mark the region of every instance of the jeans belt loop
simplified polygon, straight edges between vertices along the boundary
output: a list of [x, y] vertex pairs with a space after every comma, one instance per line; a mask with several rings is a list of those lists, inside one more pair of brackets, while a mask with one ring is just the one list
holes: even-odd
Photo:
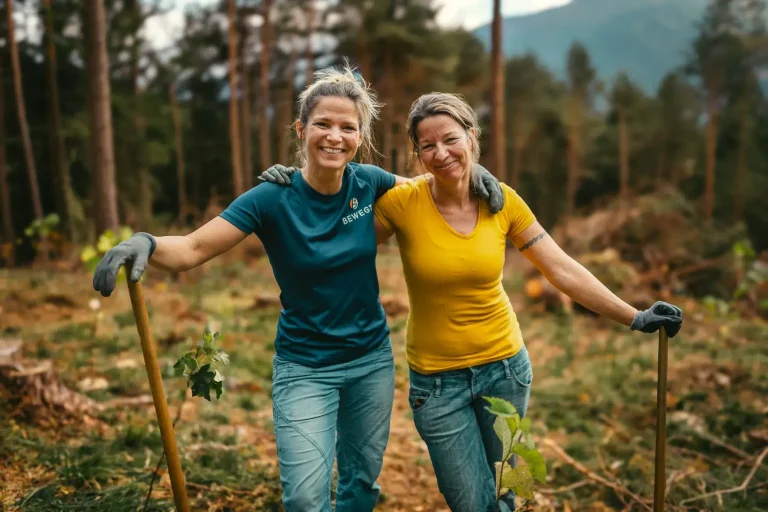
[[503, 359], [502, 362], [504, 366], [505, 372], [505, 376], [507, 380], [511, 379], [512, 377], [508, 359]]
[[435, 397], [440, 397], [441, 393], [441, 378], [437, 377], [434, 382], [435, 392]]

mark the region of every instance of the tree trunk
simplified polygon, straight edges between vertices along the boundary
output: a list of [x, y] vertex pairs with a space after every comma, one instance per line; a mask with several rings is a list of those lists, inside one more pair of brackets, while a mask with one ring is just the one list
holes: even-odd
[[105, 12], [103, 0], [87, 0], [85, 4], [86, 60], [86, 71], [88, 87], [88, 97], [91, 156], [91, 169], [93, 180], [93, 192], [94, 206], [92, 214], [94, 218], [97, 237], [107, 229], [117, 231], [118, 225], [117, 192], [115, 178], [115, 167], [109, 71], [105, 29]]
[[[706, 140], [705, 187], [703, 213], [706, 221], [711, 221], [713, 217], [716, 156], [717, 144], [718, 120], [716, 110], [711, 99], [707, 103], [708, 118], [706, 128]], [[717, 97], [713, 94], [710, 94], [710, 98]]]
[[152, 207], [153, 203], [150, 174], [145, 161], [144, 154], [145, 137], [146, 131], [145, 120], [142, 114], [142, 107], [141, 91], [139, 81], [139, 64], [141, 40], [139, 34], [141, 26], [141, 8], [138, 0], [132, 0], [131, 11], [133, 18], [133, 41], [131, 49], [131, 68], [133, 95], [134, 133], [134, 140], [135, 144], [132, 157], [134, 162], [136, 175], [139, 183], [139, 194], [138, 201], [140, 222], [142, 226], [150, 226], [152, 219]]
[[512, 148], [512, 164], [509, 175], [509, 186], [513, 189], [518, 190], [520, 182], [520, 177], [522, 170], [523, 158], [525, 150], [525, 138], [519, 134], [514, 137]]
[[[363, 21], [363, 25], [359, 31], [358, 48], [358, 60], [361, 73], [365, 81], [370, 82], [372, 78], [372, 69], [370, 49], [367, 37], [367, 33]], [[364, 19], [366, 13], [361, 13]]]
[[39, 219], [43, 217], [43, 212], [32, 146], [30, 137], [23, 92], [20, 62], [18, 52], [18, 48], [15, 37], [15, 26], [13, 16], [13, 0], [6, 0], [7, 28], [8, 43], [11, 60], [16, 104], [27, 172], [29, 181], [33, 209], [35, 217]]
[[306, 54], [305, 56], [307, 65], [305, 79], [305, 86], [309, 86], [313, 83], [314, 67], [314, 56], [312, 46], [312, 39], [315, 15], [314, 0], [307, 0], [307, 15]]
[[244, 192], [243, 176], [241, 162], [240, 138], [239, 127], [238, 84], [237, 34], [235, 21], [236, 13], [235, 0], [228, 0], [228, 40], [229, 62], [229, 81], [230, 95], [229, 102], [231, 155], [233, 178], [233, 191], [236, 198]]
[[2, 221], [4, 237], [9, 244], [10, 249], [6, 263], [12, 266], [16, 262], [14, 258], [16, 239], [13, 223], [12, 214], [10, 193], [7, 175], [7, 163], [6, 146], [5, 123], [5, 98], [3, 88], [3, 82], [1, 72], [0, 75], [0, 201], [2, 204]]
[[[252, 124], [250, 76], [246, 58], [247, 54], [246, 47], [248, 36], [247, 32], [243, 34], [243, 41], [240, 58], [241, 65], [240, 86], [241, 84], [240, 118], [242, 133], [242, 154], [243, 176], [243, 184], [244, 190], [250, 190], [253, 186], [253, 146], [252, 141], [253, 135]], [[243, 24], [243, 31], [249, 30], [247, 24]]]
[[747, 105], [743, 105], [740, 114], [740, 128], [737, 158], [737, 164], [733, 192], [734, 196], [733, 205], [733, 220], [737, 222], [743, 220], [745, 211], [746, 201], [748, 194], [748, 158], [751, 135], [750, 111]]
[[51, 5], [51, 0], [45, 0], [45, 34], [47, 53], [46, 77], [49, 105], [49, 112], [52, 179], [54, 188], [55, 206], [61, 217], [61, 223], [68, 238], [72, 241], [75, 236], [74, 227], [70, 212], [71, 182], [70, 175], [61, 123], [58, 89], [56, 53], [54, 39], [53, 16]]
[[505, 129], [504, 122], [505, 118], [504, 109], [504, 68], [502, 42], [502, 29], [501, 0], [494, 0], [494, 6], [492, 26], [492, 49], [491, 72], [492, 93], [491, 102], [491, 117], [492, 165], [491, 172], [500, 180], [506, 175], [505, 151]]
[[260, 143], [261, 163], [262, 171], [268, 169], [273, 163], [271, 153], [271, 136], [269, 112], [270, 104], [270, 55], [272, 44], [270, 13], [272, 5], [272, 0], [264, 0], [263, 5], [263, 23], [261, 29], [261, 100], [262, 110], [260, 118]]
[[[390, 167], [395, 163], [391, 161], [393, 145], [393, 135], [392, 130], [394, 114], [394, 86], [395, 78], [392, 51], [390, 47], [385, 48], [384, 63], [384, 104], [382, 108], [381, 115], [383, 130], [383, 160], [385, 168]], [[392, 172], [391, 167], [388, 171]]]
[[569, 216], [575, 212], [575, 201], [580, 175], [580, 149], [579, 132], [578, 128], [573, 127], [569, 129], [567, 145], [567, 161], [568, 171], [566, 196], [567, 194], [566, 207], [566, 215]]
[[282, 106], [281, 120], [278, 133], [279, 139], [279, 152], [278, 161], [286, 164], [290, 163], [292, 159], [291, 148], [291, 141], [293, 124], [293, 98], [294, 94], [297, 53], [296, 47], [292, 45], [288, 66], [286, 72], [287, 77], [286, 94], [286, 100]]
[[169, 91], [170, 103], [174, 128], [176, 157], [177, 165], [177, 174], [178, 212], [180, 220], [183, 224], [187, 209], [186, 185], [182, 136], [182, 132], [179, 109], [176, 96], [175, 84], [172, 80], [169, 86]]
[[628, 199], [629, 193], [629, 144], [627, 132], [627, 121], [625, 113], [619, 109], [618, 114], [618, 143], [620, 170], [620, 197], [625, 203]]

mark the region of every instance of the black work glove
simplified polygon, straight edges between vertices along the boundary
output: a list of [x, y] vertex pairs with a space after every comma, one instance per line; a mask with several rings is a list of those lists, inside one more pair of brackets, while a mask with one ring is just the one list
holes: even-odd
[[258, 177], [259, 180], [274, 183], [281, 185], [291, 185], [291, 175], [299, 170], [294, 167], [286, 167], [277, 163], [265, 171]]
[[488, 203], [490, 212], [495, 214], [502, 210], [504, 206], [504, 196], [503, 191], [499, 182], [489, 171], [479, 164], [476, 164], [476, 171], [473, 177], [472, 189], [480, 199]]
[[128, 240], [122, 242], [107, 252], [96, 268], [93, 279], [93, 287], [105, 297], [110, 296], [116, 285], [117, 274], [122, 266], [132, 263], [132, 268], [129, 278], [133, 283], [138, 282], [146, 267], [150, 258], [156, 247], [156, 242], [153, 236], [147, 233], [140, 232], [135, 234]]
[[679, 331], [682, 325], [682, 318], [683, 314], [681, 309], [668, 303], [662, 301], [658, 301], [650, 308], [643, 311], [638, 311], [631, 324], [630, 329], [634, 331], [640, 331], [646, 333], [652, 333], [664, 327], [667, 333], [670, 338], [674, 337]]

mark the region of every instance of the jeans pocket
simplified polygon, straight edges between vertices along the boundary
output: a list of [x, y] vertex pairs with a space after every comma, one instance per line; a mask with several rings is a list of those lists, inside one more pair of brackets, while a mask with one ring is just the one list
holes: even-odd
[[532, 365], [526, 349], [523, 347], [516, 355], [509, 359], [509, 363], [511, 371], [516, 381], [522, 386], [526, 388], [532, 386], [533, 374]]
[[430, 399], [435, 392], [418, 388], [411, 385], [409, 389], [409, 404], [413, 412], [420, 410]]

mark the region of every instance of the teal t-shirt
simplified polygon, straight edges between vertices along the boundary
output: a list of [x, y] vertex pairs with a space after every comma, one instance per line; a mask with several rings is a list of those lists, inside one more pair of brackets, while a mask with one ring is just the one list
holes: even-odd
[[375, 263], [377, 248], [374, 226], [373, 206], [376, 199], [395, 185], [395, 176], [376, 166], [350, 163], [344, 171], [341, 191], [332, 195], [324, 195], [311, 188], [299, 172], [293, 173], [291, 186], [263, 183], [239, 196], [220, 216], [244, 232], [256, 234], [262, 242], [281, 291], [280, 297], [282, 308], [278, 323], [275, 347], [277, 354], [286, 360], [313, 367], [318, 367], [350, 361], [378, 347], [390, 334], [379, 298], [379, 286]]

